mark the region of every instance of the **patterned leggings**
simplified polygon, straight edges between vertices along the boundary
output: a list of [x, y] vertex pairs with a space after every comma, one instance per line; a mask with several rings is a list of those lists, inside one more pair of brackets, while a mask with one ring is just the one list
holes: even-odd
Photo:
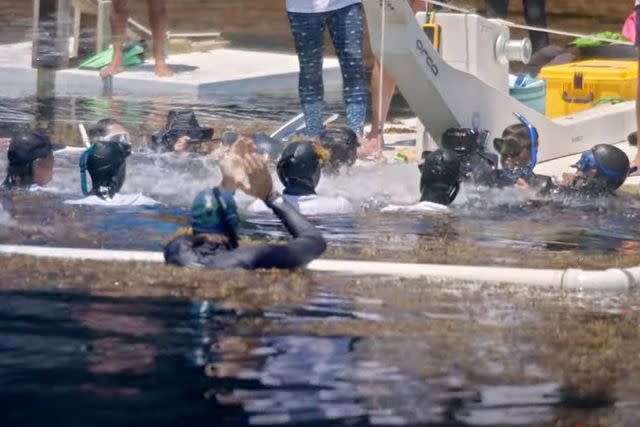
[[305, 132], [308, 136], [318, 136], [324, 131], [323, 118], [323, 103], [324, 97], [323, 72], [324, 29], [328, 27], [333, 44], [340, 63], [343, 80], [343, 96], [346, 107], [348, 126], [360, 136], [363, 132], [368, 94], [363, 64], [363, 12], [361, 4], [355, 4], [338, 10], [321, 13], [288, 13], [300, 65], [299, 94], [307, 128]]

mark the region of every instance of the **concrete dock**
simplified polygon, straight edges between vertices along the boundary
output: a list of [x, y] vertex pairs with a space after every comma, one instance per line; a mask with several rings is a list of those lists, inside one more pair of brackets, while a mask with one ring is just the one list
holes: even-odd
[[[298, 61], [296, 55], [224, 48], [205, 52], [171, 55], [167, 61], [176, 74], [168, 78], [158, 78], [153, 73], [153, 62], [147, 62], [138, 67], [130, 69], [113, 77], [113, 93], [137, 96], [174, 96], [198, 98], [209, 98], [219, 96], [254, 96], [262, 94], [296, 94], [298, 83]], [[30, 96], [35, 94], [37, 77], [37, 71], [31, 67], [31, 42], [0, 45], [0, 72], [3, 77], [2, 92], [0, 96]], [[56, 72], [56, 95], [94, 96], [103, 94], [104, 83], [96, 71], [88, 71], [76, 69], [67, 69]], [[324, 65], [325, 91], [330, 94], [341, 91], [341, 75], [337, 58], [325, 58]]]

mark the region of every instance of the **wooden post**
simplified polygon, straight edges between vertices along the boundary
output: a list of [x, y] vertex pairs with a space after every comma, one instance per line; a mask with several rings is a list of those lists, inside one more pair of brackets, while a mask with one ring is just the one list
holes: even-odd
[[59, 69], [68, 67], [69, 63], [69, 40], [72, 30], [71, 7], [71, 0], [33, 0], [34, 11], [33, 16], [33, 35], [32, 66], [35, 68], [42, 68]]
[[110, 11], [111, 4], [111, 0], [98, 0], [98, 6], [97, 23], [96, 52], [101, 52], [107, 48], [111, 43]]

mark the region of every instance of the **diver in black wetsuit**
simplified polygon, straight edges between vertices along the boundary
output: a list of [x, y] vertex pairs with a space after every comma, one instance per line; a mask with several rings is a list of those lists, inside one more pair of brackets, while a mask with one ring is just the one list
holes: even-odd
[[551, 193], [566, 196], [576, 196], [586, 198], [600, 197], [614, 194], [615, 190], [623, 185], [630, 171], [630, 164], [628, 156], [621, 150], [613, 145], [605, 144], [600, 144], [583, 153], [580, 159], [573, 167], [577, 169], [576, 174], [563, 174], [563, 182], [553, 188]]
[[495, 180], [494, 175], [498, 165], [498, 156], [494, 154], [487, 152], [486, 147], [488, 132], [470, 129], [460, 128], [450, 128], [442, 135], [442, 148], [453, 151], [456, 155], [460, 163], [460, 181], [471, 182], [480, 186], [491, 186]]
[[549, 192], [553, 186], [552, 178], [548, 176], [535, 174], [533, 170], [537, 164], [539, 142], [537, 130], [522, 115], [516, 114], [521, 123], [509, 126], [503, 132], [502, 137], [493, 139], [494, 148], [500, 155], [501, 169], [496, 170], [494, 176], [495, 181], [493, 185], [499, 187], [515, 186], [521, 188], [532, 188], [542, 194]]
[[194, 201], [191, 213], [192, 234], [176, 237], [165, 247], [164, 254], [167, 263], [179, 266], [225, 269], [241, 268], [246, 269], [267, 269], [271, 268], [290, 269], [302, 267], [322, 254], [326, 248], [326, 243], [321, 233], [299, 213], [273, 191], [272, 182], [265, 160], [256, 154], [248, 154], [243, 157], [244, 166], [250, 183], [249, 189], [239, 185], [245, 192], [264, 201], [281, 220], [294, 239], [285, 244], [264, 244], [242, 247], [238, 247], [237, 227], [240, 222], [232, 192], [236, 186], [228, 184], [230, 177], [224, 177], [222, 186], [200, 192]]
[[421, 174], [420, 186], [421, 198], [420, 202], [426, 202], [435, 203], [446, 206], [451, 204], [455, 200], [460, 188], [460, 171], [461, 165], [457, 155], [454, 151], [447, 149], [440, 149], [431, 153], [423, 153], [424, 158], [419, 167]]
[[320, 137], [319, 142], [319, 146], [328, 151], [328, 158], [323, 166], [323, 170], [330, 173], [338, 173], [343, 166], [349, 167], [353, 165], [357, 158], [357, 152], [359, 145], [357, 134], [351, 129], [346, 127], [328, 128]]
[[170, 110], [167, 116], [165, 128], [153, 134], [150, 142], [145, 149], [151, 151], [160, 153], [171, 152], [198, 152], [200, 144], [211, 142], [214, 131], [211, 127], [204, 127], [200, 125], [193, 110], [187, 109]]

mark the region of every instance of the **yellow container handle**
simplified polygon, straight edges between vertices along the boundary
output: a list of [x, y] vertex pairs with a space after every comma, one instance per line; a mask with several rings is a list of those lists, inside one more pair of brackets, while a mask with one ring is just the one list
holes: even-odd
[[593, 91], [589, 93], [588, 97], [584, 98], [578, 97], [571, 97], [567, 91], [563, 91], [562, 98], [565, 102], [569, 103], [584, 104], [588, 104], [593, 102], [595, 98]]

